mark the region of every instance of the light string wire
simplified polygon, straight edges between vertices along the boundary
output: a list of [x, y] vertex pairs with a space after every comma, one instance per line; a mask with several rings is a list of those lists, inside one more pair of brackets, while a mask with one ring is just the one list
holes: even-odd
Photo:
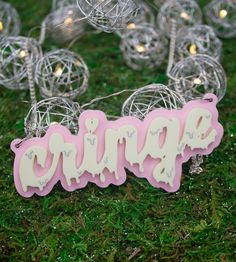
[[[174, 18], [171, 21], [171, 25], [170, 44], [169, 53], [168, 64], [166, 73], [169, 79], [176, 81], [174, 82], [179, 81], [179, 80], [173, 77], [170, 73], [173, 67], [175, 56], [176, 45], [177, 33], [177, 24]], [[202, 155], [197, 155], [191, 158], [192, 163], [190, 167], [189, 173], [192, 174], [200, 174], [203, 170], [201, 166], [202, 163], [204, 162], [203, 157]], [[177, 92], [178, 92], [181, 96], [183, 92], [178, 88]], [[184, 104], [186, 104], [186, 101], [184, 101]]]
[[[27, 128], [26, 136], [25, 138], [21, 140], [21, 142], [16, 145], [18, 147], [25, 141], [34, 136], [33, 132], [37, 124], [37, 101], [36, 94], [35, 83], [33, 75], [33, 66], [32, 62], [30, 58], [29, 49], [29, 40], [26, 42], [24, 46], [25, 55], [25, 59], [27, 74], [29, 88], [30, 94], [30, 101], [32, 114], [31, 119], [31, 126]], [[36, 40], [39, 45], [43, 45], [44, 41], [45, 43], [47, 26], [46, 23], [46, 17], [41, 24], [41, 26], [36, 26], [31, 29], [28, 34], [28, 38], [31, 38], [32, 33], [37, 29], [40, 29], [40, 34], [38, 40]], [[78, 39], [79, 37], [75, 38], [77, 39], [72, 40], [70, 44], [68, 45], [67, 49], [71, 49], [71, 48]], [[102, 32], [97, 30], [98, 31], [92, 32], [87, 33], [89, 34], [96, 34]], [[86, 17], [85, 17], [72, 22], [78, 22], [88, 18]], [[60, 24], [55, 27], [64, 27], [62, 26], [64, 25]], [[78, 109], [77, 113], [78, 113], [80, 109], [78, 105]]]
[[[170, 40], [169, 55], [168, 60], [168, 64], [166, 72], [167, 77], [171, 80], [175, 82], [179, 82], [179, 79], [176, 78], [171, 75], [171, 71], [173, 67], [175, 58], [176, 43], [177, 35], [177, 23], [175, 19], [172, 19], [171, 22], [171, 29]], [[179, 87], [177, 91], [180, 95], [183, 95], [183, 93], [181, 89]], [[170, 86], [170, 82], [169, 80], [169, 84]], [[176, 85], [175, 86], [176, 88]]]
[[31, 61], [28, 47], [29, 45], [29, 41], [28, 39], [25, 43], [24, 49], [25, 55], [25, 60], [27, 72], [28, 82], [30, 94], [31, 106], [33, 107], [37, 104], [36, 93], [34, 79], [33, 74], [33, 70], [32, 59]]
[[83, 109], [87, 107], [90, 106], [95, 103], [109, 98], [118, 96], [124, 93], [129, 92], [134, 92], [138, 90], [136, 89], [124, 89], [124, 90], [114, 93], [111, 94], [106, 96], [100, 97], [96, 97], [98, 98], [93, 99], [89, 102], [81, 106], [82, 110]]
[[[30, 102], [32, 110], [32, 115], [31, 119], [33, 120], [32, 124], [32, 128], [27, 129], [32, 131], [26, 133], [26, 137], [16, 146], [19, 146], [25, 141], [33, 136], [33, 130], [37, 123], [36, 124], [37, 106], [37, 101], [36, 94], [35, 83], [33, 75], [33, 65], [31, 60], [30, 57], [28, 49], [28, 40], [25, 44], [24, 48], [25, 54], [25, 61], [26, 65], [28, 82], [30, 94]], [[46, 17], [41, 24], [41, 26], [36, 26], [31, 29], [28, 34], [28, 38], [30, 38], [32, 34], [36, 29], [40, 29], [40, 34], [38, 40], [36, 40], [39, 45], [43, 45], [44, 41], [45, 43], [47, 26], [46, 23]], [[67, 49], [70, 49], [78, 39], [79, 37], [73, 40], [72, 40], [70, 44], [68, 45]], [[73, 22], [77, 22], [88, 18], [86, 17], [79, 19], [75, 19], [77, 20]], [[60, 24], [55, 27], [61, 27], [64, 25]], [[94, 33], [100, 33], [100, 31], [94, 31], [96, 32], [91, 32]], [[78, 111], [79, 113], [79, 108]]]
[[169, 54], [167, 70], [166, 72], [168, 77], [171, 78], [170, 72], [172, 68], [174, 63], [175, 51], [176, 46], [177, 30], [177, 24], [174, 18], [173, 20], [172, 18], [171, 23], [171, 28], [170, 43]]
[[[29, 38], [32, 34], [34, 30], [39, 29], [40, 29], [39, 39], [37, 40], [38, 44], [43, 45], [46, 39], [46, 37], [47, 29], [51, 29], [47, 27], [46, 18], [45, 18], [41, 24], [41, 26], [36, 26], [31, 29], [28, 34], [28, 36]], [[71, 49], [72, 47], [78, 40], [81, 36], [79, 36], [74, 39], [68, 44], [67, 49]], [[94, 30], [96, 31], [87, 32], [83, 33], [83, 36], [88, 35], [99, 34], [103, 31], [99, 30]], [[88, 17], [89, 16], [78, 19], [74, 19], [73, 22], [74, 23], [82, 21], [88, 18]], [[59, 24], [54, 27], [56, 28], [62, 28], [62, 29], [67, 27], [67, 26], [63, 24]]]
[[[27, 39], [24, 45], [25, 58], [26, 68], [27, 73], [28, 83], [30, 94], [30, 102], [34, 112], [36, 112], [37, 102], [36, 93], [35, 84], [33, 76], [33, 69], [32, 60], [30, 59], [29, 48], [29, 39]], [[32, 132], [28, 132], [26, 135], [26, 137], [21, 140], [17, 145], [16, 143], [16, 148], [19, 148], [24, 142], [33, 137], [33, 133]]]

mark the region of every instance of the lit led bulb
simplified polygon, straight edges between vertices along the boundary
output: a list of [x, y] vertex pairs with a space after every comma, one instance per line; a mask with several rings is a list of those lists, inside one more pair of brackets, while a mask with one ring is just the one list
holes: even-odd
[[161, 31], [157, 29], [151, 24], [137, 24], [135, 29], [131, 30], [126, 30], [123, 36], [121, 41], [120, 48], [123, 54], [124, 58], [126, 62], [129, 67], [135, 70], [141, 70], [144, 68], [148, 68], [153, 69], [161, 66], [165, 59], [168, 52], [168, 41]]
[[137, 52], [142, 53], [146, 51], [146, 49], [144, 45], [137, 45], [136, 48]]
[[191, 44], [189, 48], [189, 53], [192, 55], [196, 55], [197, 53], [197, 48], [196, 44]]
[[127, 29], [131, 30], [136, 28], [136, 25], [134, 23], [130, 23], [129, 25], [128, 23]]
[[76, 66], [80, 67], [82, 65], [81, 62], [82, 61], [77, 60], [75, 63]]
[[219, 16], [221, 19], [225, 19], [228, 14], [227, 10], [223, 9], [219, 11]]
[[62, 67], [60, 67], [62, 66], [58, 64], [56, 67], [54, 74], [56, 77], [60, 77], [62, 75], [63, 71]]
[[70, 17], [66, 18], [64, 21], [64, 25], [67, 26], [71, 25], [73, 23], [73, 19]]
[[191, 17], [185, 12], [181, 12], [180, 17], [184, 19], [185, 20], [190, 20]]
[[4, 29], [4, 25], [2, 21], [0, 21], [0, 31], [1, 33]]
[[51, 121], [50, 126], [57, 125], [59, 123], [57, 122], [52, 122]]
[[19, 57], [21, 58], [25, 58], [26, 56], [26, 51], [25, 50], [21, 50], [19, 53]]
[[193, 82], [194, 84], [199, 85], [202, 83], [201, 79], [199, 78], [195, 78]]

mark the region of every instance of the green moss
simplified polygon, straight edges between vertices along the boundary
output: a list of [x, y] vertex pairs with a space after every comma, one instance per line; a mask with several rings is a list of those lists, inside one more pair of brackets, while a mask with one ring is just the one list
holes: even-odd
[[[44, 198], [34, 197], [28, 200], [20, 197], [15, 190], [12, 175], [13, 155], [8, 146], [15, 137], [24, 137], [23, 124], [23, 119], [29, 107], [29, 92], [15, 92], [2, 88], [0, 90], [0, 164], [0, 261], [129, 261], [234, 261], [236, 257], [236, 229], [236, 208], [235, 195], [236, 191], [235, 160], [236, 130], [236, 109], [235, 105], [236, 97], [236, 76], [235, 72], [236, 62], [236, 39], [224, 41], [224, 54], [222, 63], [227, 73], [228, 79], [228, 88], [226, 96], [219, 105], [220, 119], [225, 128], [224, 138], [219, 148], [203, 162], [204, 172], [199, 175], [189, 175], [185, 166], [185, 174], [182, 180], [182, 186], [179, 192], [172, 194], [165, 193], [152, 187], [144, 180], [137, 179], [130, 175], [126, 184], [121, 187], [110, 187], [106, 189], [99, 189], [94, 185], [90, 185], [86, 188], [72, 193], [65, 192], [60, 185], [56, 186], [51, 194]], [[99, 95], [103, 96], [127, 88], [134, 89], [153, 82], [167, 82], [164, 70], [156, 71], [144, 70], [140, 72], [132, 71], [125, 65], [119, 50], [119, 39], [114, 35], [102, 34], [96, 35], [88, 34], [76, 43], [72, 49], [82, 55], [90, 68], [91, 75], [90, 88], [86, 94], [77, 99], [82, 104]], [[50, 1], [46, 0], [37, 1], [33, 0], [11, 0], [18, 10], [21, 16], [23, 24], [23, 34], [27, 35], [30, 28], [39, 25], [40, 21], [50, 10]], [[97, 103], [94, 107], [104, 110], [108, 114], [120, 114], [122, 103], [128, 94], [116, 98]], [[47, 41], [44, 47], [45, 51], [55, 49], [56, 45]]]

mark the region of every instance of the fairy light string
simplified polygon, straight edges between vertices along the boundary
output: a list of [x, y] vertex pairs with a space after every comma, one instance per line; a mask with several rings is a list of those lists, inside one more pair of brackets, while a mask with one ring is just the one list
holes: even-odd
[[[37, 102], [34, 77], [33, 64], [29, 51], [28, 42], [27, 40], [24, 47], [19, 54], [20, 57], [25, 60], [27, 71], [28, 82], [30, 94], [31, 108], [30, 112], [26, 117], [26, 132], [27, 138], [33, 136], [31, 135], [41, 136], [51, 122], [54, 117], [61, 117], [60, 123], [69, 127], [74, 120], [78, 120], [79, 114], [84, 110], [93, 104], [106, 99], [118, 96], [124, 93], [129, 92], [139, 93], [142, 89], [127, 89], [101, 97], [97, 97], [86, 103], [81, 105], [65, 98], [51, 98]], [[89, 4], [88, 0], [82, 1], [77, 0], [77, 4], [84, 16], [73, 20], [69, 13], [62, 22], [54, 27], [64, 30], [74, 23], [86, 20], [98, 30], [91, 33], [97, 33], [102, 31], [107, 32], [112, 32], [120, 29], [126, 26], [128, 30], [134, 30], [138, 25], [134, 22], [127, 23], [130, 19], [134, 17], [137, 11], [136, 7], [131, 0], [127, 0], [122, 10], [116, 9], [115, 17], [111, 19], [112, 8], [106, 10], [107, 6], [103, 6], [103, 1], [99, 1], [91, 7], [89, 12], [85, 13], [82, 4]], [[166, 73], [170, 80], [170, 83], [176, 82], [180, 83], [179, 79], [171, 74], [175, 60], [175, 54], [177, 35], [177, 31], [179, 24], [175, 19], [171, 19], [171, 25], [169, 53], [168, 64]], [[190, 173], [199, 173], [203, 170], [200, 166], [203, 161], [202, 156], [197, 156], [192, 159], [192, 165], [190, 169]], [[48, 27], [46, 19], [41, 23], [40, 35], [38, 41], [40, 45], [44, 44], [47, 34]], [[63, 70], [60, 64], [57, 64], [54, 74], [55, 78], [60, 78], [63, 73]], [[147, 111], [143, 113], [143, 117], [151, 110], [155, 107], [150, 104], [154, 99], [150, 99], [149, 104], [146, 100], [143, 104], [143, 106], [147, 106]], [[191, 15], [184, 11], [178, 16], [187, 22], [191, 20]], [[195, 55], [197, 54], [197, 47], [194, 43], [188, 47], [190, 54]], [[141, 54], [146, 52], [146, 48], [144, 45], [140, 44], [135, 47], [137, 52]], [[228, 16], [227, 10], [221, 9], [218, 16], [223, 20]], [[77, 41], [78, 37], [75, 37], [70, 43], [68, 47], [69, 49]], [[193, 82], [198, 85], [202, 84], [201, 79], [196, 77]], [[0, 32], [4, 30], [4, 23], [0, 20]], [[184, 96], [183, 90], [180, 88], [176, 90], [178, 94]], [[59, 104], [59, 110], [54, 112], [51, 110]], [[101, 11], [101, 16], [94, 16], [97, 10]], [[42, 124], [40, 131], [35, 134], [38, 125]], [[103, 18], [104, 24], [100, 24], [99, 19]], [[165, 97], [163, 94], [164, 108], [166, 105]], [[119, 12], [124, 11], [126, 7], [128, 9], [123, 14]], [[170, 90], [174, 92], [172, 89], [172, 85], [169, 85]], [[42, 105], [46, 107], [42, 111]], [[33, 31], [35, 28], [30, 31], [30, 35]], [[112, 1], [107, 0], [110, 4]], [[123, 108], [127, 104], [124, 103]], [[116, 118], [118, 116], [110, 116]], [[132, 105], [135, 105], [134, 100]], [[45, 124], [43, 121], [46, 119]], [[54, 1], [54, 6], [56, 2]]]

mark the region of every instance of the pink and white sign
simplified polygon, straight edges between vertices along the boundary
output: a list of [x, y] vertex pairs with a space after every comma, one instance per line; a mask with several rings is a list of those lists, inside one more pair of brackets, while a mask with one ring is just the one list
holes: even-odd
[[89, 110], [82, 113], [79, 120], [80, 129], [78, 135], [72, 135], [67, 128], [59, 125], [52, 125], [43, 138], [33, 138], [26, 141], [17, 149], [16, 145], [21, 141], [17, 139], [12, 142], [11, 147], [15, 154], [14, 169], [14, 179], [17, 191], [24, 197], [30, 197], [34, 194], [44, 196], [50, 193], [56, 183], [60, 181], [65, 190], [70, 191], [83, 188], [90, 182], [94, 183], [103, 189], [111, 184], [120, 185], [124, 183], [126, 179], [125, 167], [138, 177], [147, 179], [154, 187], [161, 188], [169, 192], [174, 192], [179, 189], [182, 172], [182, 164], [197, 154], [206, 155], [211, 153], [220, 143], [223, 133], [223, 128], [218, 122], [218, 113], [216, 108], [217, 98], [213, 95], [209, 94], [204, 97], [209, 100], [191, 101], [181, 110], [172, 110], [158, 109], [153, 111], [142, 121], [132, 117], [123, 117], [115, 121], [108, 121], [104, 113], [100, 111]]

